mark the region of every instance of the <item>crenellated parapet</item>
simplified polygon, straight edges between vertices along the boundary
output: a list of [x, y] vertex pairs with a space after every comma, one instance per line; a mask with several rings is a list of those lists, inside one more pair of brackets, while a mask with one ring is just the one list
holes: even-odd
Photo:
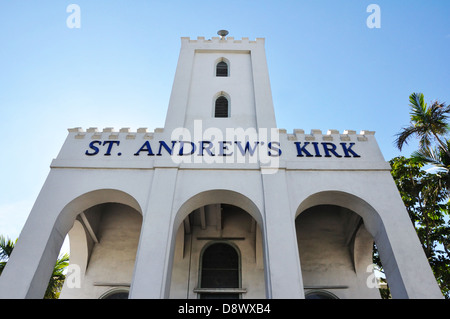
[[149, 131], [148, 128], [139, 128], [135, 131], [131, 131], [130, 128], [122, 128], [118, 130], [112, 127], [107, 127], [100, 130], [96, 127], [87, 128], [86, 130], [80, 127], [74, 128], [68, 128], [69, 135], [72, 135], [76, 139], [92, 139], [97, 140], [101, 139], [116, 140], [124, 137], [128, 140], [133, 140], [139, 137], [145, 139], [150, 140], [154, 138], [155, 134], [164, 132], [164, 128], [157, 128], [153, 131]]
[[[287, 133], [287, 129], [277, 129], [279, 135], [285, 135], [289, 141], [341, 141], [357, 141], [361, 142], [368, 141], [368, 136], [375, 136], [375, 131], [361, 130], [358, 135], [355, 130], [344, 130], [343, 132], [333, 129], [327, 130], [325, 134], [321, 129], [312, 129], [309, 133], [305, 133], [305, 130], [301, 129], [294, 129], [292, 133]], [[96, 127], [90, 127], [85, 130], [79, 126], [74, 128], [69, 128], [68, 131], [75, 139], [82, 139], [86, 138], [95, 139], [111, 139], [109, 140], [119, 139], [120, 136], [129, 139], [143, 138], [144, 139], [153, 139], [156, 133], [157, 134], [165, 133], [163, 128], [157, 128], [150, 132], [147, 128], [139, 128], [135, 131], [131, 131], [130, 128], [121, 128], [118, 130], [112, 127], [107, 127], [100, 130]]]
[[264, 44], [265, 40], [264, 38], [256, 38], [255, 40], [251, 40], [247, 37], [243, 37], [240, 39], [236, 39], [233, 37], [228, 37], [224, 38], [218, 37], [213, 37], [209, 39], [207, 39], [203, 36], [199, 36], [195, 39], [192, 39], [188, 37], [183, 37], [181, 38], [182, 42], [194, 43], [198, 44], [199, 43], [210, 44], [208, 43], [217, 44], [228, 44], [232, 43], [241, 44], [253, 44], [260, 43]]
[[368, 141], [368, 136], [374, 136], [376, 131], [361, 130], [358, 135], [355, 130], [344, 130], [343, 132], [333, 129], [328, 130], [325, 134], [319, 129], [312, 129], [309, 134], [302, 129], [294, 129], [292, 133], [287, 133], [286, 129], [279, 129], [279, 134], [286, 134], [289, 141], [297, 141], [301, 140], [308, 141], [357, 141], [361, 142]]

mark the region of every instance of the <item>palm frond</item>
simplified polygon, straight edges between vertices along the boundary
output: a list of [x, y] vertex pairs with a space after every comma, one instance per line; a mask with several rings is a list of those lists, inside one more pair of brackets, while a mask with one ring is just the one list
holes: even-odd
[[440, 151], [435, 149], [429, 148], [424, 148], [426, 149], [421, 149], [413, 152], [411, 155], [411, 161], [425, 164], [429, 164], [441, 169], [448, 171], [448, 167], [442, 162], [441, 154], [442, 155]]
[[411, 111], [410, 113], [412, 122], [420, 122], [422, 119], [427, 117], [427, 105], [424, 101], [424, 97], [423, 93], [412, 93], [409, 98], [410, 101]]
[[437, 101], [433, 102], [429, 108], [425, 102], [423, 93], [412, 93], [409, 97], [411, 110], [410, 111], [410, 116], [411, 124], [401, 130], [396, 139], [395, 144], [400, 151], [401, 151], [404, 144], [408, 144], [408, 140], [414, 135], [419, 139], [419, 143], [420, 149], [424, 150], [432, 146], [433, 142], [437, 142], [444, 151], [450, 156], [450, 152], [449, 149], [442, 140], [445, 135], [449, 133], [449, 126], [447, 123], [448, 117], [450, 114], [450, 106], [446, 106], [445, 103], [441, 103]]
[[418, 134], [419, 130], [420, 129], [414, 126], [410, 126], [408, 127], [404, 127], [401, 131], [401, 132], [396, 135], [397, 137], [394, 142], [397, 148], [401, 151], [403, 147], [404, 144], [408, 145], [408, 141], [413, 135]]
[[7, 261], [11, 255], [12, 251], [14, 248], [15, 244], [17, 241], [17, 239], [14, 241], [2, 235], [0, 235], [0, 261]]

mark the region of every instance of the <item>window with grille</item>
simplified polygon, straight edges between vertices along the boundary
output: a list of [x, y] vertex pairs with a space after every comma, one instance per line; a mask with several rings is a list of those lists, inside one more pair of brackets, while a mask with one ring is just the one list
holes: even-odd
[[226, 62], [222, 61], [218, 63], [217, 62], [216, 69], [216, 76], [219, 77], [228, 77], [228, 64]]
[[217, 118], [227, 118], [229, 115], [229, 104], [228, 99], [224, 96], [220, 96], [216, 99], [215, 104], [215, 112], [214, 116]]
[[[234, 299], [240, 296], [234, 289], [238, 289], [240, 285], [239, 272], [239, 257], [237, 252], [231, 245], [224, 243], [215, 243], [205, 249], [202, 256], [201, 267], [201, 288], [206, 288], [212, 290], [209, 292], [201, 293], [200, 297], [203, 299], [220, 298]], [[220, 289], [219, 293], [213, 291], [215, 289]]]

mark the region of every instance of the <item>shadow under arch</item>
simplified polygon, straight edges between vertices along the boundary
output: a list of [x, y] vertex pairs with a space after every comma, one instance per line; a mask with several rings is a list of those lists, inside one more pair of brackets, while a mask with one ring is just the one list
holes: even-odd
[[[265, 291], [266, 296], [270, 296], [270, 287], [269, 264], [267, 260], [267, 248], [264, 223], [262, 212], [255, 202], [242, 193], [226, 189], [214, 189], [198, 193], [185, 200], [179, 207], [175, 207], [176, 214], [173, 220], [172, 229], [171, 249], [169, 262], [167, 268], [168, 269], [173, 270], [173, 262], [175, 254], [176, 239], [177, 231], [182, 225], [185, 219], [194, 211], [200, 208], [208, 205], [221, 204], [229, 205], [237, 207], [241, 209], [251, 216], [256, 222], [261, 234], [262, 246], [262, 261], [264, 269]], [[171, 277], [172, 271], [167, 271], [167, 283], [165, 295], [166, 299], [169, 295]]]
[[339, 206], [347, 209], [358, 215], [362, 218], [365, 229], [371, 235], [373, 240], [377, 246], [380, 257], [391, 292], [395, 299], [395, 295], [402, 296], [406, 290], [395, 256], [393, 252], [393, 248], [383, 222], [380, 215], [375, 208], [363, 199], [350, 193], [332, 190], [328, 190], [315, 193], [309, 196], [300, 203], [295, 215], [295, 219], [310, 208], [321, 205], [328, 205]]
[[43, 296], [53, 269], [66, 236], [75, 223], [77, 215], [86, 210], [96, 205], [107, 203], [118, 203], [130, 206], [142, 215], [142, 210], [138, 202], [133, 196], [123, 191], [115, 189], [97, 189], [80, 195], [65, 205], [58, 215], [51, 230], [48, 234], [48, 238], [39, 261], [37, 268], [35, 269], [33, 278], [26, 298], [41, 298]]
[[302, 201], [297, 209], [294, 219], [296, 219], [301, 213], [314, 206], [323, 205], [334, 205], [343, 207], [348, 209], [359, 215], [363, 219], [365, 227], [374, 239], [384, 227], [381, 218], [378, 213], [369, 203], [357, 196], [352, 194], [340, 191], [328, 190], [330, 191], [322, 191], [311, 195]]
[[238, 207], [244, 210], [252, 216], [261, 227], [263, 224], [263, 220], [261, 212], [255, 203], [246, 196], [240, 193], [234, 191], [223, 189], [212, 190], [204, 191], [193, 196], [185, 201], [177, 210], [177, 214], [174, 220], [173, 227], [173, 231], [175, 232], [186, 217], [194, 210], [206, 205], [218, 203], [233, 205]]
[[131, 207], [142, 215], [142, 209], [138, 201], [131, 195], [123, 191], [115, 189], [98, 189], [83, 194], [77, 197], [70, 202], [63, 208], [56, 221], [55, 226], [61, 234], [67, 234], [73, 225], [76, 216], [80, 213], [96, 205], [108, 203], [114, 203], [123, 204]]

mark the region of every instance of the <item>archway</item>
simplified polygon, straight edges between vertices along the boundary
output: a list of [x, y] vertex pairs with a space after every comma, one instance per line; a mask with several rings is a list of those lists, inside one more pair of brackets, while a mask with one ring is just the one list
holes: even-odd
[[101, 189], [88, 192], [78, 196], [65, 196], [71, 201], [57, 200], [53, 203], [46, 200], [44, 195], [42, 200], [38, 199], [35, 204], [26, 223], [10, 260], [2, 276], [2, 284], [8, 285], [13, 283], [17, 274], [23, 272], [26, 279], [22, 280], [12, 294], [21, 298], [42, 298], [66, 235], [75, 223], [76, 216], [97, 204], [112, 203], [122, 204], [136, 211], [141, 215], [140, 205], [132, 196], [120, 190], [108, 189]]
[[[174, 223], [174, 231], [175, 235], [170, 292], [170, 298], [211, 298], [216, 297], [265, 298], [266, 292], [264, 268], [263, 237], [258, 220], [262, 220], [259, 210], [253, 202], [241, 194], [225, 190], [213, 190], [198, 194], [185, 202], [179, 210]], [[232, 247], [239, 252], [239, 284], [234, 283], [232, 287], [227, 285], [210, 287], [202, 285], [202, 256], [206, 247], [220, 244], [227, 245], [215, 247]], [[228, 282], [223, 278], [218, 278], [218, 282]], [[219, 276], [225, 272], [217, 271], [215, 275]]]
[[104, 203], [92, 207], [82, 212], [77, 216], [73, 228], [69, 231], [70, 247], [70, 259], [69, 270], [73, 271], [69, 274], [60, 296], [61, 299], [76, 298], [86, 299], [91, 298], [101, 298], [104, 293], [112, 289], [123, 289], [130, 286], [132, 277], [142, 222], [142, 215], [132, 207], [123, 204], [113, 203]]
[[297, 210], [295, 224], [296, 224], [297, 240], [306, 295], [312, 291], [321, 291], [325, 293], [331, 293], [339, 298], [380, 298], [377, 282], [374, 274], [372, 257], [375, 238], [384, 231], [382, 222], [376, 211], [365, 201], [351, 194], [337, 191], [326, 191], [311, 195], [302, 202]]
[[305, 292], [306, 297], [315, 292], [320, 292], [323, 296], [332, 294], [340, 298], [365, 298], [376, 299], [380, 297], [372, 267], [373, 238], [366, 230], [362, 218], [350, 210], [341, 206], [331, 205], [318, 205], [307, 209], [300, 214], [296, 220], [297, 240]]

